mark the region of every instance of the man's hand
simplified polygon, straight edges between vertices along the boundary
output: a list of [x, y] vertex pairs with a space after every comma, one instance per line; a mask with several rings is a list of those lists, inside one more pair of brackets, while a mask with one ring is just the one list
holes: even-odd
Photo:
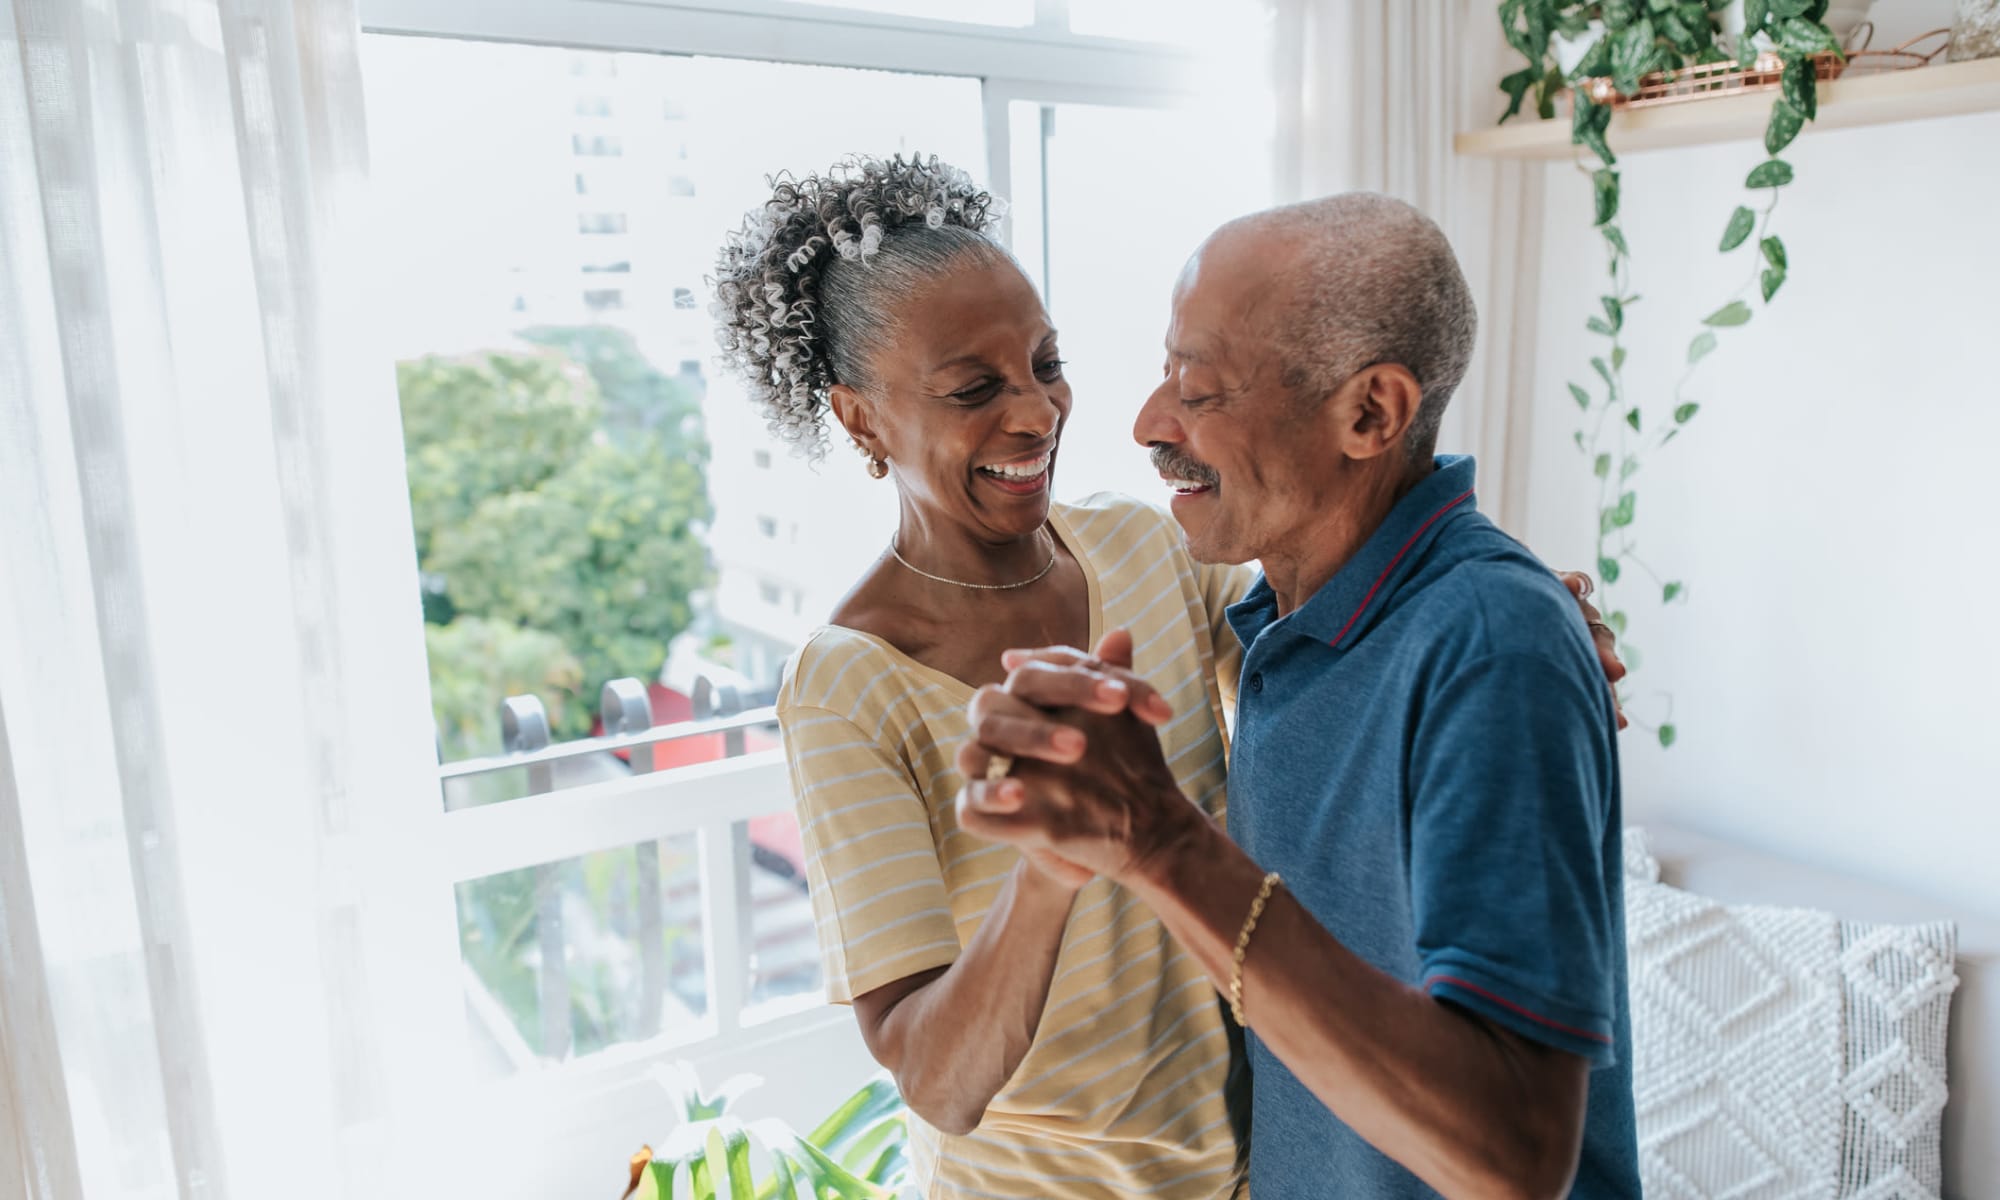
[[[1123, 879], [1199, 831], [1207, 818], [1180, 793], [1153, 726], [1171, 716], [1171, 706], [1130, 671], [1130, 636], [1119, 630], [1105, 637], [1094, 657], [1068, 650], [1010, 654], [1011, 676], [1003, 688], [984, 688], [974, 698], [971, 715], [975, 741], [961, 748], [957, 764], [968, 782], [956, 802], [960, 826], [976, 835], [1017, 845], [1040, 867], [1061, 864], [1076, 870]], [[1010, 775], [986, 778], [998, 755], [1012, 761]]]
[[1622, 731], [1630, 724], [1623, 713], [1616, 686], [1627, 674], [1627, 669], [1617, 655], [1616, 632], [1603, 620], [1600, 611], [1589, 602], [1588, 598], [1594, 590], [1594, 582], [1588, 574], [1577, 572], [1561, 572], [1559, 577], [1577, 601], [1597, 650], [1601, 666], [1611, 688], [1618, 728]]

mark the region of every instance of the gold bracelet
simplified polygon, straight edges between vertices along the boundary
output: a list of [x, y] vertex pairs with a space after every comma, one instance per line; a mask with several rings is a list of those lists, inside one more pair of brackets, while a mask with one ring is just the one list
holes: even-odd
[[1278, 872], [1272, 871], [1264, 877], [1259, 893], [1253, 903], [1238, 936], [1233, 955], [1233, 967], [1229, 990], [1229, 997], [1233, 1017], [1239, 1026], [1248, 1029], [1243, 1006], [1243, 990], [1245, 957], [1253, 934], [1269, 900], [1277, 886], [1282, 882]]

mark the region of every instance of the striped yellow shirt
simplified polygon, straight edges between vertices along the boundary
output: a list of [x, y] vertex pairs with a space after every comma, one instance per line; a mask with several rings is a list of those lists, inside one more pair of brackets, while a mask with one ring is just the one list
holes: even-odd
[[[1235, 1184], [1235, 1142], [1222, 1093], [1230, 1052], [1214, 986], [1144, 905], [1120, 887], [1098, 878], [1075, 900], [1037, 1036], [1019, 1069], [969, 1136], [947, 1136], [912, 1116], [912, 1165], [917, 1186], [929, 1200], [1229, 1196]], [[966, 735], [971, 688], [858, 631], [831, 626], [817, 631], [791, 662], [778, 704], [804, 837], [808, 875], [830, 996], [842, 1004], [887, 983], [953, 962], [987, 913], [1019, 852], [958, 830], [952, 804], [962, 782], [952, 758]], [[1136, 670], [1164, 691], [1178, 714], [1161, 732], [1165, 752], [1186, 794], [1220, 818], [1225, 810], [1226, 741], [1221, 716], [1231, 705], [1240, 648], [1221, 615], [1247, 589], [1254, 571], [1195, 565], [1171, 516], [1127, 498], [1102, 496], [1052, 509], [1051, 525], [1085, 570], [1091, 607], [1091, 638], [1121, 626], [1134, 633]]]

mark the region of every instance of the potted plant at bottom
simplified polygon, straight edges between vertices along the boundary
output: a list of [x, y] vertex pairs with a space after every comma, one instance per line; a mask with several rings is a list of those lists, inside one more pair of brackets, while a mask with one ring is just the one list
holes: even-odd
[[735, 1113], [736, 1102], [762, 1082], [749, 1075], [734, 1077], [712, 1095], [704, 1094], [692, 1067], [679, 1062], [656, 1076], [673, 1097], [682, 1121], [657, 1150], [647, 1145], [631, 1158], [626, 1200], [889, 1200], [903, 1184], [908, 1168], [906, 1107], [887, 1076], [873, 1078], [806, 1135], [801, 1135], [785, 1122], [774, 1119], [747, 1120]]

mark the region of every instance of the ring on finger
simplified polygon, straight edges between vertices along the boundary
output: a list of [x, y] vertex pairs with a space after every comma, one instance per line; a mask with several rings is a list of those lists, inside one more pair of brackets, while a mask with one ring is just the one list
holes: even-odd
[[993, 781], [1005, 778], [1010, 772], [1014, 763], [1013, 757], [1001, 754], [995, 754], [990, 758], [985, 771], [985, 780]]

